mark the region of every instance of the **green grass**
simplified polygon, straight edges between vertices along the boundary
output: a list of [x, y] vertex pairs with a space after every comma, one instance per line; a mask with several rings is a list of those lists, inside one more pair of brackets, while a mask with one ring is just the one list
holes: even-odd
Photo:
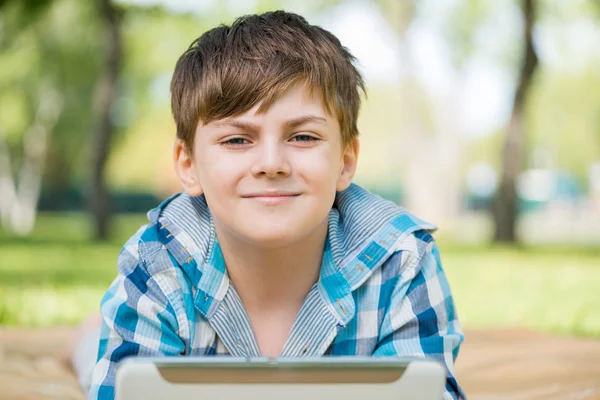
[[[572, 335], [600, 337], [600, 249], [551, 248], [463, 247], [441, 241], [442, 260], [452, 288], [461, 322], [465, 328], [529, 328], [541, 331]], [[146, 220], [144, 215], [119, 216], [115, 224], [111, 241], [107, 243], [90, 243], [90, 223], [80, 214], [43, 214], [39, 218], [34, 234], [29, 239], [14, 239], [0, 233], [0, 324], [18, 326], [45, 326], [76, 323], [89, 313], [98, 310], [100, 299], [116, 274], [116, 259], [123, 242]]]
[[60, 324], [74, 324], [90, 313], [98, 310], [100, 299], [117, 273], [116, 264], [117, 257], [123, 244], [146, 220], [144, 215], [131, 215], [119, 216], [112, 228], [111, 240], [107, 243], [94, 243], [90, 241], [91, 229], [89, 221], [81, 214], [40, 215], [33, 235], [27, 239], [20, 239], [8, 237], [0, 231], [0, 324], [5, 325], [36, 326], [48, 326]]
[[489, 328], [508, 327], [528, 328], [540, 331], [571, 335], [600, 337], [600, 249], [525, 249], [500, 247], [486, 248], [455, 248], [442, 246], [441, 251], [443, 263], [452, 289], [460, 320], [465, 327]]

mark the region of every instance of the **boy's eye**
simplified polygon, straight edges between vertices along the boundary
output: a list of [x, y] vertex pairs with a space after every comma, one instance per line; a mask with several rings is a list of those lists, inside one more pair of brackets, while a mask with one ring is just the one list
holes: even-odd
[[[241, 146], [247, 144], [248, 140], [242, 137], [235, 137], [224, 141], [219, 144], [222, 146]], [[296, 135], [291, 139], [298, 142], [312, 142], [320, 140], [319, 138], [310, 135], [300, 134], [302, 135]]]
[[295, 139], [296, 141], [303, 142], [318, 141], [319, 139], [313, 136], [309, 135], [304, 135], [302, 134], [300, 135], [295, 136], [291, 139]]
[[237, 146], [246, 144], [247, 140], [245, 138], [237, 137], [236, 138], [232, 138], [220, 143], [223, 146]]

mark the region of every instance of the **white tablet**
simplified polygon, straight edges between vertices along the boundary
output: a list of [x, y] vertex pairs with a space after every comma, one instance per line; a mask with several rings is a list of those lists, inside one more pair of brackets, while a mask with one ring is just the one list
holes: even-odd
[[446, 380], [445, 370], [441, 363], [430, 360], [389, 357], [350, 357], [284, 358], [180, 357], [146, 358], [137, 357], [124, 360], [117, 368], [115, 387], [116, 400], [200, 399], [205, 400], [245, 399], [250, 400], [329, 400], [333, 399], [356, 400], [393, 400], [401, 399], [438, 400], [442, 398]]

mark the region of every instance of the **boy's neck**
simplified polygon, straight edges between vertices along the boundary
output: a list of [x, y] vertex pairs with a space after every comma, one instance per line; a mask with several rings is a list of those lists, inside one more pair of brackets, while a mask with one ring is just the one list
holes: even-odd
[[248, 312], [263, 312], [271, 310], [286, 308], [300, 308], [311, 288], [318, 280], [328, 229], [328, 217], [319, 226], [305, 238], [284, 247], [272, 249], [261, 248], [240, 240], [232, 236], [215, 224], [216, 232], [230, 279], [245, 307]]

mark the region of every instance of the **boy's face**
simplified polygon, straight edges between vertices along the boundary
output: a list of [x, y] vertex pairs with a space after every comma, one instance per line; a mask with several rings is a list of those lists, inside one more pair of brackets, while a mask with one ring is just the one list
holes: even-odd
[[320, 98], [310, 96], [304, 85], [296, 85], [281, 96], [265, 113], [257, 114], [258, 104], [244, 114], [204, 124], [200, 122], [197, 127], [194, 142], [194, 154], [191, 158], [180, 139], [175, 143], [174, 156], [177, 173], [186, 191], [193, 197], [204, 193], [218, 231], [260, 247], [275, 248], [301, 240], [325, 225], [337, 191], [342, 191], [348, 187], [355, 172], [359, 146], [357, 139], [343, 149], [339, 121], [325, 111]]

